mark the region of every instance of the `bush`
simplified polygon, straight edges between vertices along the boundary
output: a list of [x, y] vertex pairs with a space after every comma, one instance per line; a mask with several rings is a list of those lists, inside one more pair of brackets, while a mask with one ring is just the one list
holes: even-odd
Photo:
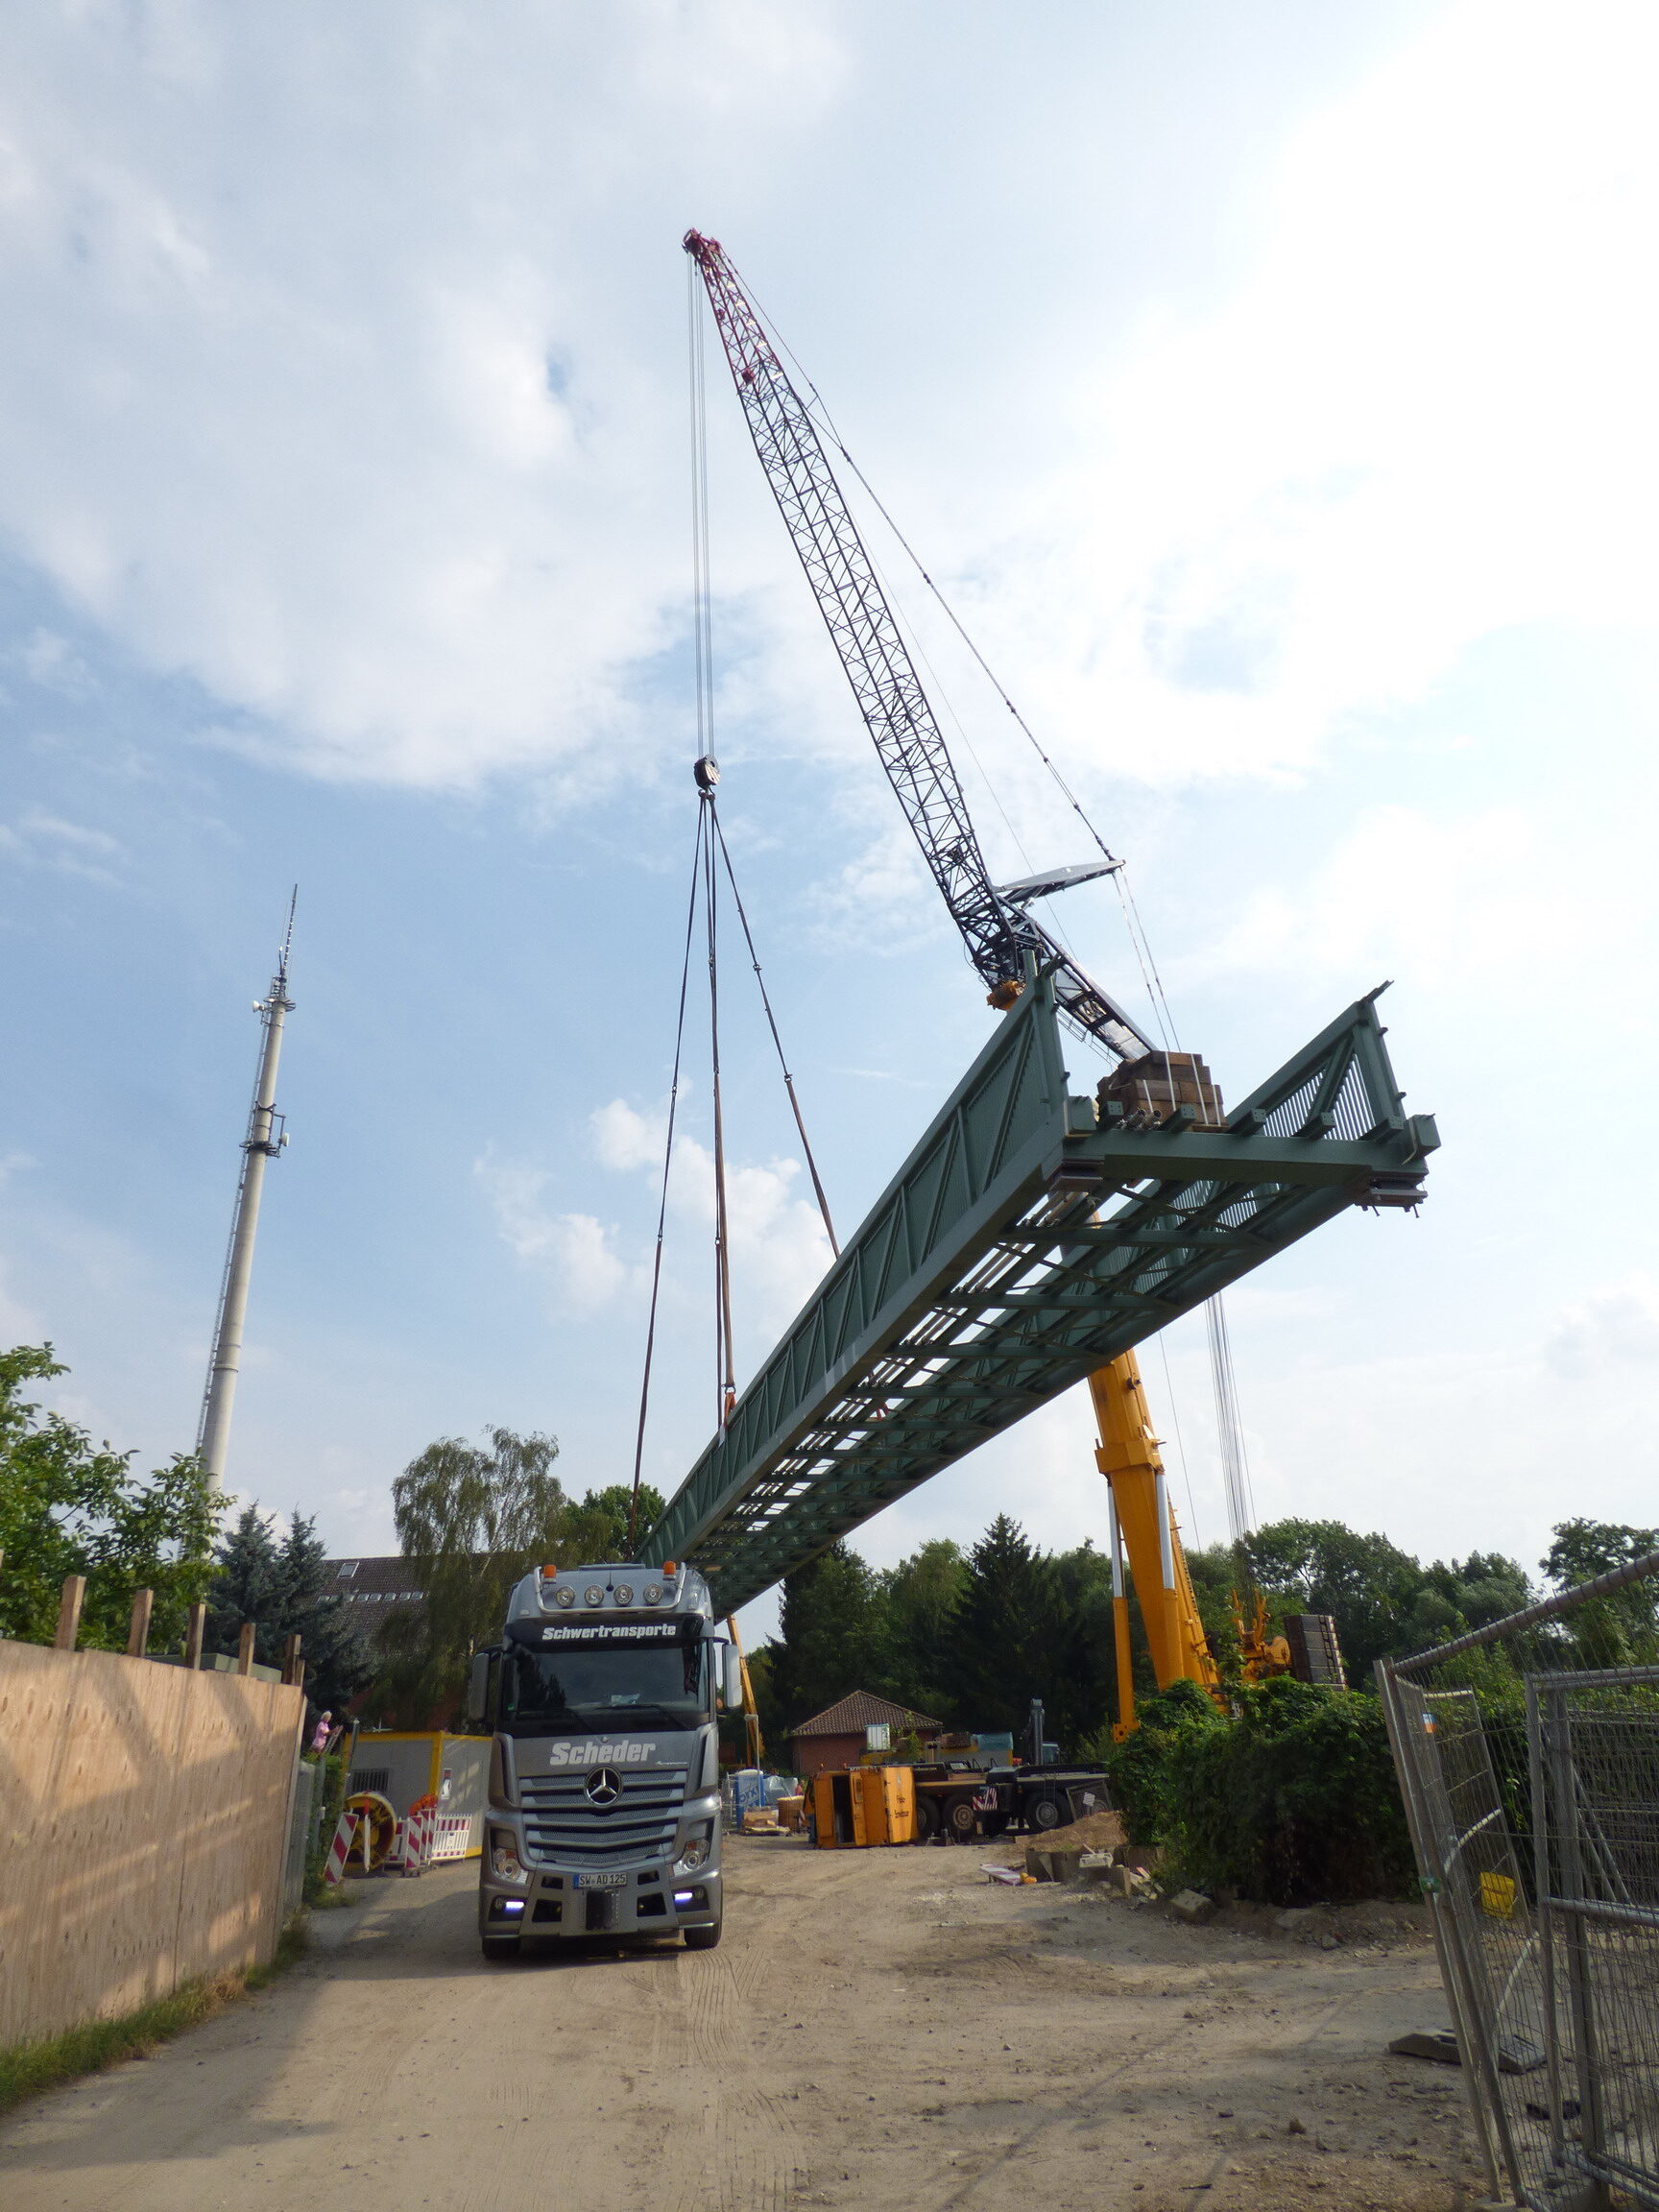
[[1197, 1686], [1184, 1682], [1142, 1703], [1142, 1728], [1106, 1757], [1108, 1774], [1131, 1841], [1162, 1844], [1178, 1878], [1205, 1890], [1232, 1889], [1244, 1898], [1285, 1906], [1408, 1894], [1415, 1877], [1409, 1839], [1379, 1703], [1364, 1694], [1325, 1690], [1281, 1677], [1240, 1690], [1232, 1719], [1223, 1717]]
[[1098, 1761], [1105, 1771], [1128, 1841], [1138, 1844], [1163, 1844], [1167, 1840], [1173, 1818], [1172, 1786], [1175, 1773], [1183, 1767], [1201, 1737], [1216, 1733], [1227, 1725], [1212, 1698], [1192, 1681], [1178, 1678], [1166, 1691], [1146, 1694], [1137, 1701], [1138, 1727], [1119, 1744], [1106, 1727], [1085, 1745], [1086, 1755]]

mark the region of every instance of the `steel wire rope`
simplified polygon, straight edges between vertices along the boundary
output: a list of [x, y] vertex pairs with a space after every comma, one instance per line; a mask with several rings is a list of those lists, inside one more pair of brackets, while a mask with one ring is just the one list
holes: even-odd
[[[718, 1429], [725, 1431], [735, 1398], [731, 1295], [730, 1237], [723, 1129], [723, 1102], [719, 1040], [717, 891], [713, 836], [703, 837], [706, 926], [709, 995], [714, 1193], [715, 1199], [715, 1333]], [[712, 811], [712, 796], [705, 792], [700, 803], [699, 814]]]
[[773, 1011], [744, 904], [736, 881], [726, 841], [715, 807], [710, 801], [709, 815], [757, 981], [822, 1218], [834, 1255], [839, 1258], [840, 1247], [817, 1166]]
[[690, 961], [704, 843], [704, 821], [701, 806], [698, 813], [679, 997], [675, 1045], [665, 1135], [662, 1178], [655, 1243], [630, 1509], [628, 1548], [632, 1557], [637, 1539], [637, 1519], [643, 1451], [654, 1354], [665, 1231], [665, 1218], [680, 1084]]

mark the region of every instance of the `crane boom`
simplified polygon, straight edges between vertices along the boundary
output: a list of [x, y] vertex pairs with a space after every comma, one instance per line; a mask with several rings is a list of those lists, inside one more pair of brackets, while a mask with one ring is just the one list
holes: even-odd
[[1006, 1006], [1020, 986], [1027, 952], [1052, 970], [1061, 1012], [1120, 1060], [1137, 1058], [1154, 1049], [1127, 1015], [1025, 909], [1017, 894], [1035, 895], [1021, 884], [1000, 891], [992, 880], [942, 732], [838, 484], [807, 405], [794, 387], [721, 245], [692, 229], [683, 243], [700, 271], [753, 443], [874, 743], [931, 873], [995, 1005]]

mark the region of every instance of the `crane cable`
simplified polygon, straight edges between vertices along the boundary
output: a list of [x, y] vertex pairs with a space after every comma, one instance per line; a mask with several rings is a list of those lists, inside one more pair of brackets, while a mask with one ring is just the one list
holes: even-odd
[[825, 1191], [808, 1138], [792, 1073], [789, 1070], [749, 924], [718, 817], [710, 799], [709, 813], [759, 992], [816, 1198], [833, 1255], [838, 1258], [840, 1249]]
[[653, 1364], [663, 1254], [668, 1190], [680, 1084], [696, 902], [703, 862], [704, 818], [699, 808], [678, 1006], [674, 1055], [667, 1116], [659, 1214], [656, 1231], [651, 1288], [637, 1423], [630, 1511], [628, 1550], [633, 1556], [638, 1534], [637, 1524], [643, 1449]]
[[[724, 1432], [736, 1398], [732, 1319], [730, 1248], [719, 1031], [717, 917], [717, 885], [713, 833], [703, 835], [705, 912], [709, 998], [714, 1194], [715, 1198], [715, 1356], [718, 1400], [718, 1429]], [[699, 813], [712, 815], [712, 792], [701, 792]]]

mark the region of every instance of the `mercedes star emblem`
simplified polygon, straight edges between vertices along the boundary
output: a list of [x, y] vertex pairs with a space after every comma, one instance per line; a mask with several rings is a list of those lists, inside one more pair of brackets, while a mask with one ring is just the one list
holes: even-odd
[[596, 1807], [607, 1808], [615, 1802], [621, 1794], [623, 1786], [621, 1778], [613, 1768], [602, 1767], [589, 1775], [586, 1784], [586, 1794]]

